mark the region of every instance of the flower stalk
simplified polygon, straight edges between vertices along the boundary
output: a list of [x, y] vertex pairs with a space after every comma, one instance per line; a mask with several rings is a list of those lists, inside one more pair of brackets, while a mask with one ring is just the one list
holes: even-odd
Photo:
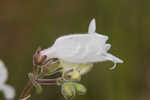
[[59, 81], [59, 77], [58, 79], [40, 79], [34, 80], [41, 85], [57, 85]]
[[20, 99], [18, 100], [22, 100], [27, 97], [29, 93], [33, 86], [32, 82], [30, 81], [29, 81], [22, 92], [20, 96]]
[[[33, 58], [34, 65], [33, 70], [32, 72], [28, 74], [29, 80], [29, 81], [22, 92], [19, 98], [19, 100], [24, 100], [29, 99], [25, 97], [28, 97], [30, 94], [29, 93], [33, 87], [34, 85], [36, 89], [37, 88], [38, 91], [40, 86], [41, 85], [57, 85], [58, 83], [59, 78], [57, 79], [43, 79], [43, 77], [47, 75], [48, 71], [47, 73], [43, 73], [41, 70], [43, 66], [43, 64], [48, 63], [48, 61], [45, 62], [46, 55], [45, 57], [45, 55], [43, 56], [40, 55], [40, 49], [38, 48]], [[52, 74], [56, 72], [54, 72], [53, 71], [51, 75], [54, 75]]]

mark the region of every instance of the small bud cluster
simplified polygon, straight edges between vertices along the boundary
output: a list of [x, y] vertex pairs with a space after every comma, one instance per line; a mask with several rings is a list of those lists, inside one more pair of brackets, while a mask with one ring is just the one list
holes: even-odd
[[86, 92], [86, 88], [81, 84], [73, 82], [66, 82], [62, 84], [62, 90], [61, 91], [63, 96], [67, 99], [72, 99], [76, 94], [80, 95], [84, 95]]
[[81, 84], [78, 82], [81, 80], [81, 76], [79, 72], [72, 69], [70, 69], [64, 72], [63, 73], [62, 77], [63, 81], [62, 80], [60, 86], [61, 84], [61, 91], [63, 96], [67, 99], [71, 99], [72, 98], [77, 94], [78, 95], [82, 95], [86, 93], [86, 88]]

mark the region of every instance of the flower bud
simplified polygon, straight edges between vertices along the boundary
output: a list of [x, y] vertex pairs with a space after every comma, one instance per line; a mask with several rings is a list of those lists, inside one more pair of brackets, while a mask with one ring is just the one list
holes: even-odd
[[80, 72], [81, 75], [83, 75], [89, 72], [89, 70], [90, 72], [93, 67], [93, 64], [81, 64], [78, 66], [79, 67], [75, 69]]
[[75, 91], [74, 85], [71, 83], [66, 83], [62, 84], [62, 89], [61, 90], [62, 94], [66, 99], [70, 99], [74, 97], [76, 92]]
[[42, 55], [40, 54], [41, 48], [38, 48], [35, 53], [33, 57], [33, 61], [35, 65], [42, 65], [46, 59], [48, 57], [46, 55]]
[[71, 71], [64, 73], [64, 78], [67, 80], [76, 81], [80, 81], [81, 80], [81, 76], [79, 72], [77, 71]]
[[77, 94], [82, 95], [84, 95], [86, 92], [87, 91], [84, 85], [77, 83], [75, 83], [74, 86]]
[[52, 59], [50, 59], [48, 63], [45, 65], [41, 67], [41, 72], [48, 75], [57, 71], [60, 69], [59, 64], [59, 60], [54, 58]]
[[72, 69], [79, 72], [81, 76], [82, 75], [83, 75], [87, 73], [93, 68], [93, 64], [90, 63], [86, 64], [80, 64], [72, 63], [61, 60], [60, 59], [60, 63], [59, 66], [62, 67], [63, 71], [64, 72], [68, 70], [68, 69]]

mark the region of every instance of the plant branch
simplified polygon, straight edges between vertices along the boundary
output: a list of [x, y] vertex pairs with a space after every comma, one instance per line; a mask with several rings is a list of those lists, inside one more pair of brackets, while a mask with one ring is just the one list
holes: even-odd
[[[32, 80], [31, 82], [30, 79], [26, 86], [22, 92], [20, 96], [20, 100], [21, 100], [26, 97], [28, 93], [29, 93], [33, 86]], [[35, 80], [38, 73], [38, 66], [34, 66], [33, 69], [33, 73], [32, 71], [33, 75], [33, 77]]]
[[33, 85], [31, 81], [30, 80], [24, 89], [20, 96], [20, 99], [18, 100], [21, 100], [25, 98], [30, 91], [32, 89]]
[[58, 79], [40, 79], [34, 80], [41, 85], [57, 85], [59, 81], [60, 78], [56, 78]]

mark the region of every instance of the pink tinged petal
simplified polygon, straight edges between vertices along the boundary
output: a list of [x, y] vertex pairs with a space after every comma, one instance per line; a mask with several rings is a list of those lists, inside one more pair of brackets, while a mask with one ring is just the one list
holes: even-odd
[[5, 84], [0, 86], [0, 91], [2, 91], [3, 92], [6, 99], [7, 100], [13, 100], [15, 96], [15, 91], [13, 87], [9, 85]]
[[94, 18], [93, 18], [89, 25], [88, 32], [90, 34], [95, 33], [96, 29], [96, 23]]

